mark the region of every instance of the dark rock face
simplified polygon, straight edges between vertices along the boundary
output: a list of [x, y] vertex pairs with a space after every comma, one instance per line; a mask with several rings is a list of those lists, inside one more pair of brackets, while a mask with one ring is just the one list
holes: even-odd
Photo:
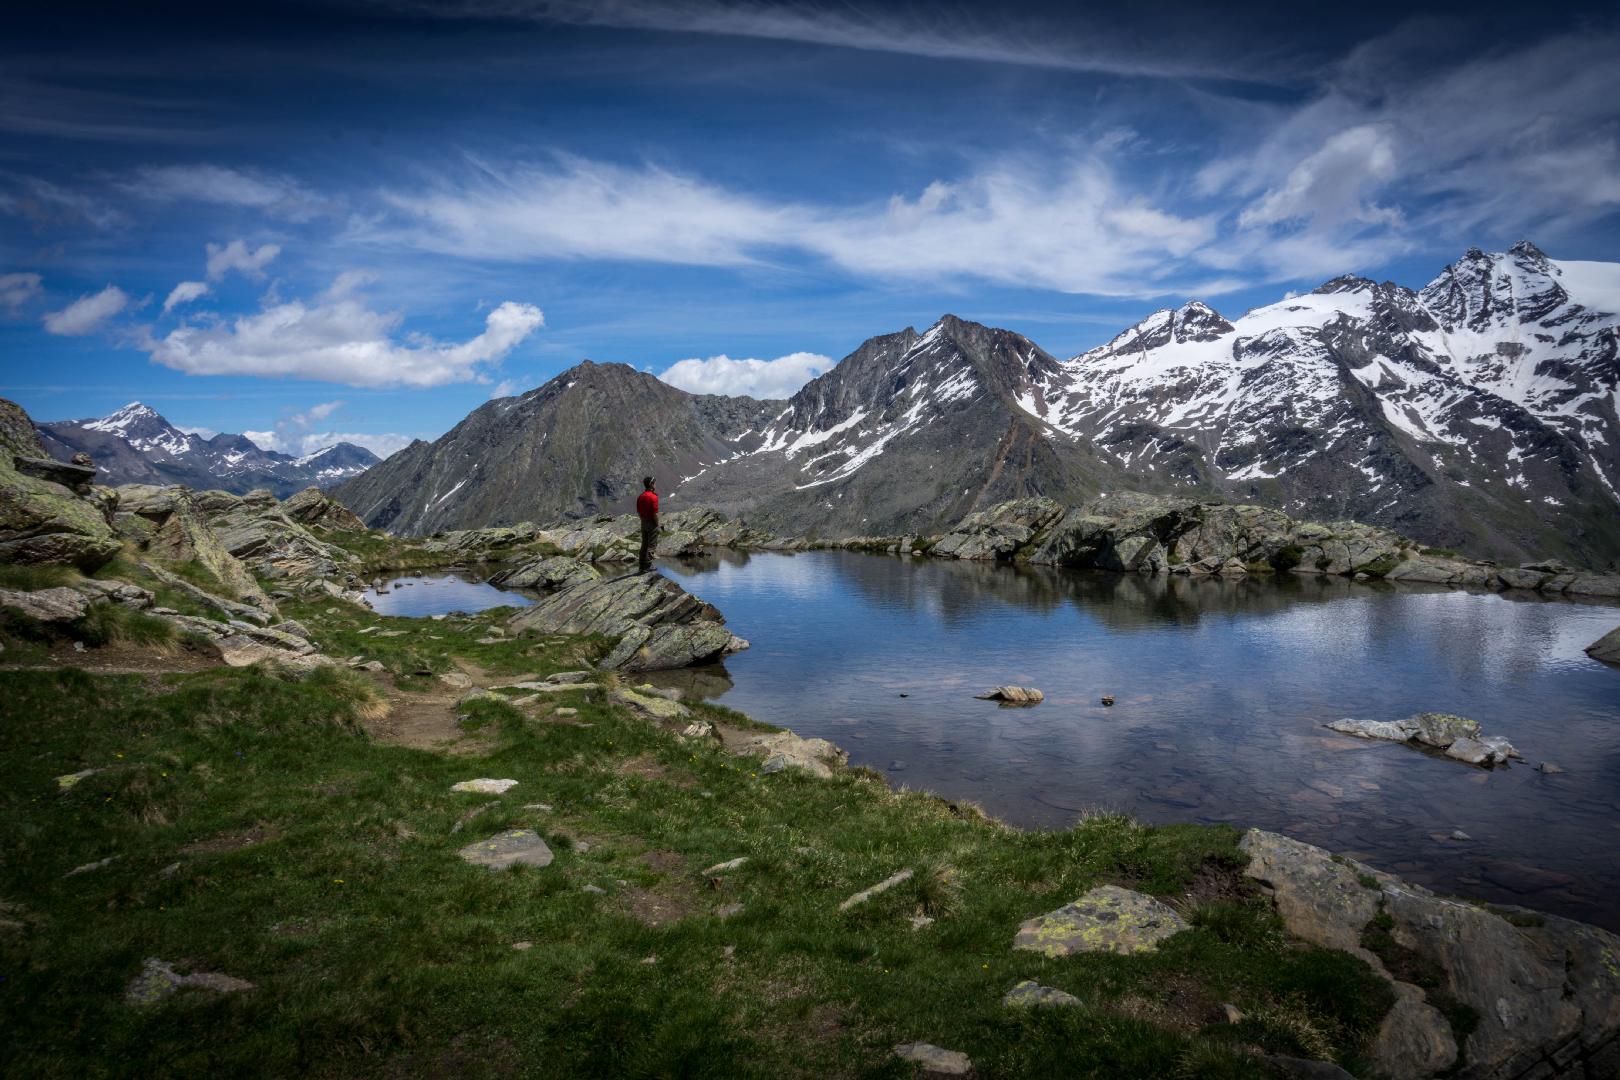
[[73, 565], [88, 572], [108, 562], [121, 547], [108, 518], [108, 504], [103, 491], [78, 483], [78, 490], [53, 480], [51, 471], [40, 466], [44, 454], [30, 418], [22, 408], [9, 400], [0, 399], [0, 560], [19, 563]]
[[39, 424], [39, 434], [49, 455], [66, 463], [82, 452], [95, 461], [106, 484], [183, 485], [197, 490], [218, 489], [239, 494], [262, 487], [283, 498], [309, 486], [329, 487], [376, 464], [380, 459], [366, 448], [342, 442], [301, 458], [262, 449], [242, 435], [221, 434], [208, 438], [178, 430], [155, 411], [135, 401], [107, 417]]

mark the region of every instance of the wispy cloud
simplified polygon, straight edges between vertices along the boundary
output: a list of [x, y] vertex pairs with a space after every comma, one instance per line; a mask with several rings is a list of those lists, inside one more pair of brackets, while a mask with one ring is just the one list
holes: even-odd
[[275, 303], [258, 312], [228, 319], [217, 316], [199, 317], [159, 338], [147, 337], [143, 345], [154, 361], [179, 371], [199, 375], [241, 375], [301, 378], [370, 387], [394, 386], [427, 387], [480, 378], [484, 366], [497, 363], [545, 321], [537, 306], [507, 301], [488, 313], [482, 333], [458, 344], [439, 343], [420, 335], [409, 335], [403, 343], [396, 339], [404, 316], [399, 312], [376, 312], [355, 296]]
[[0, 307], [14, 314], [23, 306], [43, 295], [42, 278], [40, 274], [28, 272], [20, 272], [0, 275]]
[[160, 202], [191, 202], [252, 209], [294, 221], [306, 221], [331, 207], [329, 201], [294, 178], [257, 169], [205, 164], [147, 166], [115, 180], [115, 187], [129, 195]]
[[788, 254], [811, 256], [857, 274], [919, 280], [964, 278], [1103, 295], [1157, 295], [1194, 283], [1193, 276], [1171, 279], [1217, 231], [1210, 216], [1182, 216], [1156, 206], [1121, 182], [1101, 158], [1083, 157], [1050, 165], [1033, 160], [1008, 161], [958, 182], [935, 181], [913, 195], [897, 194], [886, 201], [841, 207], [771, 200], [654, 166], [631, 168], [569, 157], [548, 164], [501, 167], [488, 163], [424, 192], [385, 191], [383, 198], [395, 213], [394, 221], [367, 225], [354, 239], [476, 259], [592, 258], [714, 266], [743, 266], [773, 262]]
[[182, 281], [173, 288], [165, 300], [161, 310], [167, 315], [176, 307], [196, 300], [209, 293], [210, 287], [206, 282], [196, 281]]
[[663, 381], [691, 393], [706, 394], [739, 395], [768, 399], [789, 397], [808, 381], [833, 367], [834, 361], [828, 356], [807, 352], [796, 352], [772, 360], [736, 359], [723, 355], [702, 359], [687, 359], [676, 362], [657, 376]]
[[120, 288], [110, 285], [97, 293], [84, 296], [60, 310], [47, 314], [42, 322], [47, 332], [61, 336], [84, 336], [101, 329], [109, 319], [123, 311], [128, 304], [130, 298]]

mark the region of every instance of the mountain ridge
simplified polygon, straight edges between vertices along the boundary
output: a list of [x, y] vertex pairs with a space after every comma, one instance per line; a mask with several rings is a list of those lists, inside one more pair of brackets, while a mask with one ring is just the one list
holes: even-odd
[[300, 457], [263, 449], [242, 434], [218, 433], [207, 438], [180, 430], [147, 405], [135, 400], [105, 417], [37, 423], [36, 428], [48, 453], [64, 462], [81, 452], [89, 455], [100, 471], [100, 481], [110, 485], [133, 483], [168, 485], [181, 484], [198, 490], [217, 489], [239, 494], [258, 488], [268, 488], [280, 498], [309, 486], [328, 487], [361, 473], [382, 460], [366, 448], [347, 442], [336, 443]]
[[[626, 511], [643, 472], [655, 472], [671, 505], [709, 506], [778, 533], [837, 535], [926, 533], [1006, 499], [1040, 495], [1076, 501], [1116, 489], [1253, 501], [1319, 520], [1351, 519], [1395, 528], [1427, 543], [1505, 559], [1557, 555], [1599, 565], [1620, 556], [1620, 361], [1620, 317], [1584, 304], [1565, 287], [1557, 262], [1523, 241], [1502, 254], [1469, 251], [1419, 290], [1348, 274], [1231, 319], [1200, 299], [1156, 311], [1094, 349], [1061, 361], [1021, 334], [945, 315], [921, 334], [912, 327], [870, 338], [783, 403], [689, 395], [623, 365], [581, 364], [521, 397], [488, 402], [438, 442], [418, 444], [334, 491], [370, 524], [410, 532], [516, 523], [520, 505], [534, 521]], [[610, 370], [614, 408], [588, 397], [562, 399]], [[550, 409], [520, 407], [509, 424], [490, 423], [501, 401], [527, 401], [539, 394]], [[510, 497], [536, 482], [548, 488], [546, 498]], [[545, 460], [558, 445], [567, 469]]]

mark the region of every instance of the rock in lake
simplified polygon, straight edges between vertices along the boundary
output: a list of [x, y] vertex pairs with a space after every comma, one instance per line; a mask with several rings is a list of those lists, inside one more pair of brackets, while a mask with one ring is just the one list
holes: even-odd
[[1593, 659], [1610, 664], [1620, 666], [1620, 627], [1616, 627], [1584, 650]]
[[1038, 689], [1003, 684], [984, 693], [975, 695], [978, 699], [999, 701], [1005, 704], [1028, 705], [1038, 704], [1044, 700], [1044, 693]]
[[1476, 721], [1451, 714], [1430, 712], [1395, 721], [1378, 721], [1347, 718], [1329, 722], [1324, 726], [1336, 732], [1366, 739], [1420, 744], [1444, 751], [1446, 756], [1471, 764], [1491, 767], [1522, 756], [1505, 737], [1481, 735]]
[[488, 839], [464, 847], [457, 853], [467, 862], [494, 870], [503, 870], [519, 865], [542, 867], [550, 865], [554, 854], [535, 831], [527, 829], [513, 829], [498, 833]]
[[1069, 905], [1021, 924], [1014, 941], [1014, 948], [1040, 952], [1050, 957], [1065, 956], [1080, 952], [1108, 952], [1124, 954], [1155, 950], [1159, 942], [1187, 928], [1187, 924], [1176, 911], [1152, 897], [1112, 885], [1095, 887]]

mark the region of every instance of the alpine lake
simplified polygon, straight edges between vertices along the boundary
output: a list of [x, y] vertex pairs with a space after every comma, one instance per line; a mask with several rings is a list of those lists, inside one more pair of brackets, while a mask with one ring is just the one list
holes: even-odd
[[[1229, 823], [1275, 830], [1365, 862], [1446, 894], [1530, 907], [1620, 930], [1620, 671], [1588, 658], [1582, 650], [1620, 622], [1615, 603], [1293, 575], [1229, 579], [1122, 575], [833, 551], [790, 554], [723, 552], [698, 560], [664, 561], [662, 571], [717, 608], [752, 647], [715, 665], [639, 677], [845, 747], [853, 764], [880, 769], [892, 783], [970, 802], [1020, 828], [1065, 828], [1083, 815], [1117, 811], [1147, 822]], [[1328, 731], [1323, 724], [1341, 718], [1392, 720], [1427, 711], [1457, 713], [1512, 741], [1525, 761], [1484, 770], [1401, 744], [1362, 740]], [[474, 573], [396, 578], [366, 599], [383, 614], [420, 616], [531, 603], [533, 597], [483, 584]], [[1002, 683], [1040, 688], [1044, 703], [1009, 708], [974, 696]]]

